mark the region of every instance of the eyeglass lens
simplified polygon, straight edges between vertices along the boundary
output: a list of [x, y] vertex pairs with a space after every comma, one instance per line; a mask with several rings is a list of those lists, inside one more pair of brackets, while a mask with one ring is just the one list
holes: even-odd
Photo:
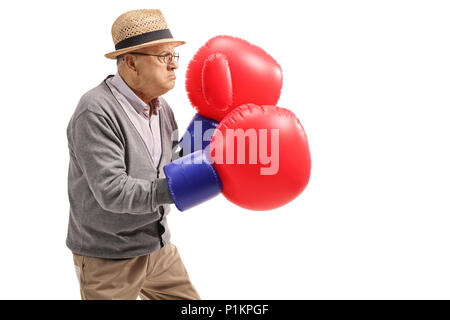
[[174, 58], [177, 63], [179, 59], [179, 54], [177, 53], [174, 54], [170, 54], [164, 55], [164, 58], [163, 59], [165, 63], [170, 64], [173, 60]]

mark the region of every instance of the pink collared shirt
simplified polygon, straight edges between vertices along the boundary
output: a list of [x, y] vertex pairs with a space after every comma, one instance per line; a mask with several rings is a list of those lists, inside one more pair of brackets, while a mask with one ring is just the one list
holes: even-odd
[[[106, 82], [111, 89], [113, 94], [116, 98], [141, 136], [145, 143], [152, 159], [155, 169], [158, 165], [161, 157], [161, 139], [159, 115], [159, 98], [150, 101], [151, 106], [143, 101], [131, 90], [118, 73], [117, 73], [112, 77], [107, 79]], [[148, 114], [152, 108], [152, 115]]]

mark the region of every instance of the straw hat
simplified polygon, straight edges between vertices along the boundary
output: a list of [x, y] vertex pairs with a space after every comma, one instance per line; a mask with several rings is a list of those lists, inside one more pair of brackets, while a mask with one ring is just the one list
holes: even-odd
[[111, 31], [114, 44], [116, 50], [112, 52], [105, 54], [106, 58], [114, 59], [118, 56], [138, 49], [163, 43], [172, 43], [178, 46], [184, 44], [184, 41], [178, 41], [174, 40], [172, 35], [162, 14], [159, 9], [145, 9], [141, 10], [135, 10], [129, 11], [119, 16], [113, 24]]

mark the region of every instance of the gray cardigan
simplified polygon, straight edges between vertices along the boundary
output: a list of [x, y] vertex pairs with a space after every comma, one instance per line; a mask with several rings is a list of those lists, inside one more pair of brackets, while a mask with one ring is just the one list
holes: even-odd
[[168, 192], [167, 183], [162, 168], [172, 160], [174, 148], [178, 141], [177, 126], [172, 110], [164, 99], [160, 97], [160, 119], [162, 154], [159, 165], [155, 168], [145, 143], [104, 80], [100, 85], [83, 95], [68, 125], [67, 134], [70, 157], [68, 177], [68, 191], [70, 206], [70, 215], [66, 244], [74, 253], [103, 258], [119, 259], [144, 255], [159, 249], [170, 240], [170, 233], [166, 219], [170, 209], [169, 204], [173, 202]]

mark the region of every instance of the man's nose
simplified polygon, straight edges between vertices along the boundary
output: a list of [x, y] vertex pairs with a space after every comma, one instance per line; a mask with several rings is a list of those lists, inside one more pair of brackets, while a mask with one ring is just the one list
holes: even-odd
[[171, 63], [168, 64], [168, 69], [170, 70], [174, 70], [178, 68], [178, 62], [174, 61], [176, 60], [174, 58], [171, 62]]

